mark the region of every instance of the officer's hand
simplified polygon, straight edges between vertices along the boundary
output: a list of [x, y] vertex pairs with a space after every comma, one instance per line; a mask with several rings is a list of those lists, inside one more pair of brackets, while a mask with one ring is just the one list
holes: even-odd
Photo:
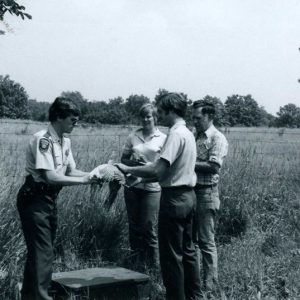
[[117, 163], [113, 165], [116, 166], [119, 170], [125, 174], [128, 173], [128, 166], [127, 166], [124, 164], [120, 163]]

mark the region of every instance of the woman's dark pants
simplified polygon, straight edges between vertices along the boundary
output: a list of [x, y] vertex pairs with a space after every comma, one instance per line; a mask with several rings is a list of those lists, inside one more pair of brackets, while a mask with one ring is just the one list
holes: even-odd
[[158, 263], [158, 250], [157, 227], [158, 212], [161, 192], [159, 191], [151, 191], [135, 188], [125, 188], [124, 193], [129, 225], [129, 240], [131, 249], [140, 261], [150, 266], [156, 266]]

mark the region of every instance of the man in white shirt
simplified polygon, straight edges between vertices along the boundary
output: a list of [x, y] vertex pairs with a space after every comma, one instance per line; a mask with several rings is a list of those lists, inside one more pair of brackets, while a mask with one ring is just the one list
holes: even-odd
[[194, 170], [196, 159], [196, 146], [194, 136], [188, 129], [183, 118], [187, 108], [187, 101], [181, 94], [175, 93], [165, 93], [158, 100], [158, 115], [165, 125], [170, 128], [166, 142], [161, 152], [160, 159], [151, 164], [143, 166], [131, 167], [121, 164], [117, 164], [121, 171], [137, 176], [147, 178], [156, 178], [162, 187], [162, 192], [160, 204], [158, 231], [160, 261], [163, 280], [166, 290], [166, 300], [194, 300], [199, 299], [201, 295], [200, 286], [200, 275], [196, 252], [192, 239], [192, 226], [195, 208], [196, 197], [193, 189], [196, 183], [196, 175]]

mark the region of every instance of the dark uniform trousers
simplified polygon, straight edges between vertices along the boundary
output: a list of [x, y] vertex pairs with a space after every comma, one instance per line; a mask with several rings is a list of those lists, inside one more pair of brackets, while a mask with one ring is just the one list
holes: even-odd
[[57, 216], [56, 199], [59, 192], [60, 188], [40, 183], [34, 183], [32, 176], [27, 176], [24, 184], [19, 191], [17, 198], [17, 206], [19, 213], [23, 232], [27, 248], [27, 257], [24, 270], [24, 275], [21, 295], [23, 300], [47, 300], [52, 299], [48, 294], [48, 289], [51, 283], [52, 269], [52, 265], [54, 257], [53, 245], [57, 227]]
[[193, 300], [200, 299], [201, 295], [199, 266], [197, 258], [197, 254], [194, 246], [192, 237], [193, 233], [192, 227], [196, 201], [196, 197], [193, 188], [183, 186], [179, 187], [162, 188], [162, 192], [159, 216], [158, 231], [160, 260], [162, 276], [164, 284], [166, 288], [166, 300]]

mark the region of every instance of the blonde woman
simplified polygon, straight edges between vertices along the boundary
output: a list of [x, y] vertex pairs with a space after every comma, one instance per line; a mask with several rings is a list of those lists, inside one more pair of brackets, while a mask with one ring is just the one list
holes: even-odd
[[[139, 261], [151, 267], [155, 267], [158, 263], [158, 243], [156, 229], [161, 192], [161, 188], [158, 182], [141, 182], [131, 187], [125, 187], [124, 194], [128, 217], [129, 227], [129, 240], [131, 249]], [[121, 159], [122, 163], [128, 166], [133, 166], [142, 165], [156, 161], [159, 157], [161, 151], [166, 139], [166, 135], [159, 130], [156, 126], [157, 114], [156, 109], [152, 104], [148, 103], [142, 106], [139, 111], [142, 125], [142, 127], [136, 130], [129, 135], [125, 144]]]

